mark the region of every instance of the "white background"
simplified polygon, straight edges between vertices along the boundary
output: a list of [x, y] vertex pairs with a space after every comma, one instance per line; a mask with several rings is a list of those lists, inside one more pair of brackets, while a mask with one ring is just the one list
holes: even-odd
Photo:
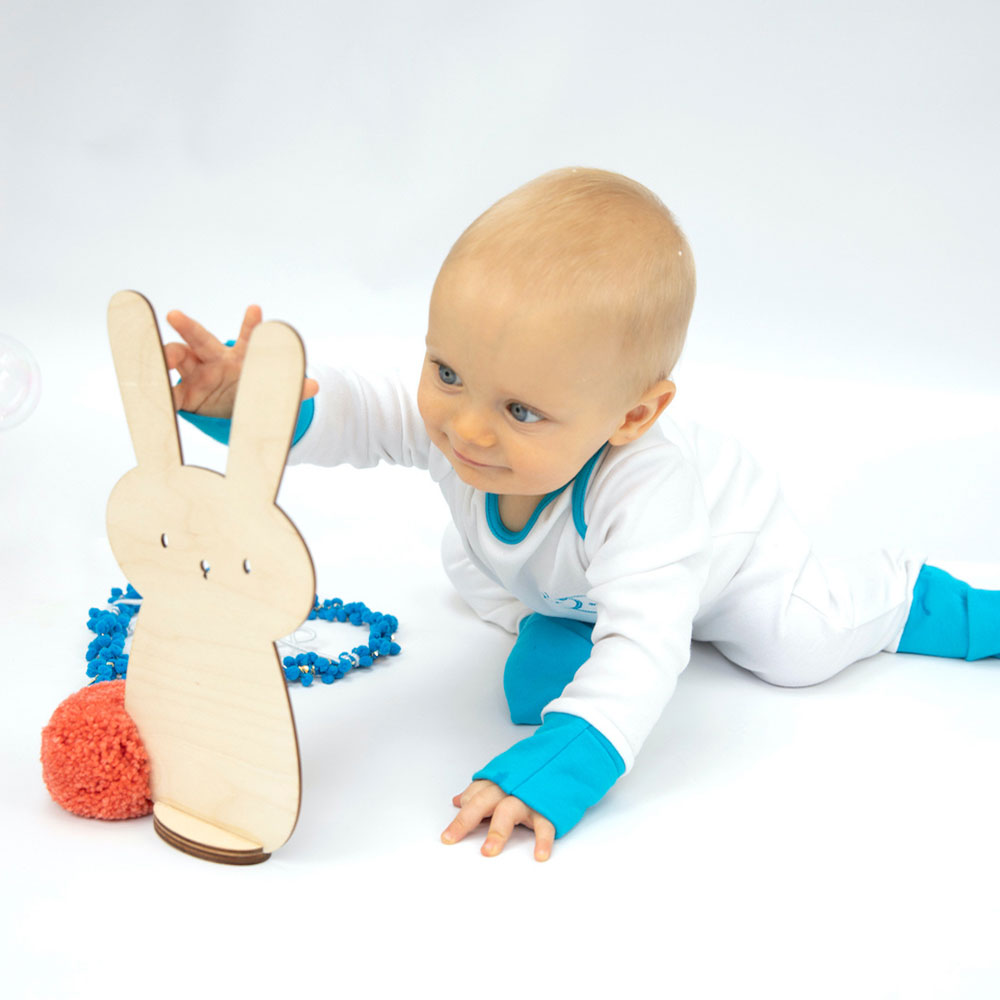
[[[0, 332], [28, 344], [42, 368], [42, 401], [29, 421], [0, 433], [0, 619], [4, 644], [1, 959], [10, 996], [274, 994], [312, 988], [364, 997], [430, 988], [448, 994], [842, 997], [995, 997], [1000, 991], [1000, 812], [996, 804], [1000, 667], [883, 654], [812, 690], [774, 690], [701, 647], [633, 771], [539, 866], [521, 833], [497, 860], [479, 856], [480, 836], [447, 848], [437, 838], [453, 814], [449, 799], [485, 761], [524, 734], [507, 720], [499, 679], [509, 639], [474, 619], [451, 594], [437, 560], [445, 506], [419, 472], [290, 469], [279, 499], [311, 545], [321, 592], [399, 616], [402, 656], [331, 687], [293, 690], [304, 774], [303, 810], [293, 839], [262, 867], [230, 870], [170, 851], [143, 820], [109, 824], [75, 818], [49, 800], [38, 763], [40, 731], [59, 702], [83, 684], [86, 611], [124, 581], [104, 538], [105, 498], [133, 459], [107, 346], [104, 308], [119, 287], [142, 290], [162, 315], [178, 306], [230, 338], [248, 302], [297, 327], [313, 358], [417, 372], [430, 285], [450, 242], [490, 202], [545, 169], [578, 163], [622, 171], [651, 187], [673, 208], [695, 248], [700, 292], [679, 382], [678, 411], [741, 435], [780, 474], [793, 504], [824, 550], [904, 544], [981, 585], [1000, 588], [1000, 351], [995, 304], [999, 259], [998, 8], [985, 0], [647, 3], [259, 3], [4, 2], [0, 11]], [[183, 429], [187, 460], [221, 468], [223, 450]], [[359, 641], [346, 625], [323, 636], [334, 652]]]

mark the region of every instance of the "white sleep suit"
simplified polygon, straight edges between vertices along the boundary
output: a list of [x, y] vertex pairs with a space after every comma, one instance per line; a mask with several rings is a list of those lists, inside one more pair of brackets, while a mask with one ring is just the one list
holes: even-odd
[[413, 397], [396, 379], [319, 368], [310, 373], [321, 383], [312, 424], [290, 453], [290, 462], [369, 467], [380, 461], [428, 469], [449, 504], [454, 522], [444, 543], [445, 566], [457, 589], [482, 618], [514, 632], [531, 611], [593, 624], [591, 656], [543, 714], [560, 713], [584, 719], [614, 747], [627, 770], [672, 693], [678, 676], [689, 661], [691, 638], [712, 642], [730, 659], [776, 685], [805, 685], [824, 680], [852, 662], [884, 650], [895, 651], [906, 621], [922, 559], [883, 551], [853, 565], [821, 565], [781, 497], [775, 478], [764, 475], [743, 449], [695, 427], [682, 427], [666, 416], [636, 443], [602, 449], [571, 485], [545, 499], [525, 529], [513, 534], [500, 521], [496, 498], [465, 485], [426, 434]]

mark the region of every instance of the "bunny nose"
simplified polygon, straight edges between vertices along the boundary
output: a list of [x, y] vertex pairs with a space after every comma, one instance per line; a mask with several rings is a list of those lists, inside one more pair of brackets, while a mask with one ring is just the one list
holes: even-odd
[[208, 579], [208, 574], [211, 568], [207, 560], [203, 559], [200, 564], [203, 574], [204, 578]]

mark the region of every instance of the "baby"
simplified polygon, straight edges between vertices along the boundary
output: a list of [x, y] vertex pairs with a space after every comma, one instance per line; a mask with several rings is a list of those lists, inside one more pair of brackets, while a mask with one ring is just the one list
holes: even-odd
[[[513, 721], [539, 728], [474, 774], [442, 839], [455, 844], [491, 816], [482, 853], [496, 856], [519, 823], [534, 830], [536, 860], [547, 860], [554, 843], [629, 770], [689, 659], [691, 639], [711, 642], [731, 660], [774, 685], [812, 685], [881, 650], [977, 659], [1000, 653], [1000, 592], [978, 591], [910, 555], [885, 551], [848, 564], [821, 564], [771, 479], [738, 446], [663, 416], [676, 391], [670, 375], [682, 349], [695, 296], [695, 264], [685, 237], [662, 202], [638, 183], [604, 170], [567, 169], [545, 174], [497, 202], [462, 234], [440, 269], [431, 297], [425, 359], [415, 397], [394, 379], [366, 380], [351, 372], [317, 369], [309, 379], [289, 461], [370, 466], [382, 461], [426, 468], [441, 488], [454, 519], [444, 543], [445, 570], [477, 614], [517, 635], [505, 668], [504, 687]], [[242, 358], [261, 311], [251, 306], [231, 350], [180, 311], [166, 317], [185, 342], [165, 345], [166, 361], [183, 376], [173, 393], [181, 413], [224, 441]]]

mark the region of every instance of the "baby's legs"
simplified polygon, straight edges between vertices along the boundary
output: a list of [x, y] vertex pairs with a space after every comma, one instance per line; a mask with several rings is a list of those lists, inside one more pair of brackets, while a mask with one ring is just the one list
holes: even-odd
[[538, 725], [542, 722], [541, 711], [547, 704], [560, 696], [579, 668], [591, 655], [593, 625], [575, 620], [545, 616], [535, 613], [522, 622], [517, 640], [506, 662], [504, 673], [504, 689], [512, 721], [516, 724]]
[[[906, 624], [915, 585], [924, 561], [906, 554], [883, 551], [848, 560], [819, 560], [806, 535], [779, 497], [738, 572], [721, 592], [702, 606], [694, 622], [693, 638], [713, 643], [728, 658], [770, 683], [785, 686], [804, 686], [824, 681], [850, 664], [883, 651], [895, 651]], [[716, 539], [720, 551], [744, 539]]]

